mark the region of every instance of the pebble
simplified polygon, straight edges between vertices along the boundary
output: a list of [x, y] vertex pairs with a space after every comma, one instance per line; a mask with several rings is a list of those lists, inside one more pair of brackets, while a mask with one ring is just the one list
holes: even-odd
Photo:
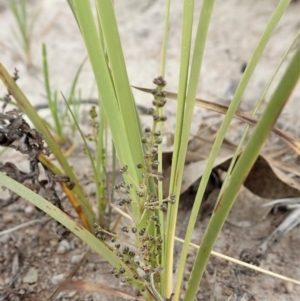
[[56, 247], [58, 245], [58, 241], [55, 239], [51, 239], [49, 242], [50, 246], [52, 247]]
[[291, 294], [293, 291], [293, 283], [289, 282], [284, 282], [283, 285], [287, 294]]
[[36, 286], [39, 284], [35, 284], [37, 285], [29, 285], [25, 288], [27, 288], [27, 293], [30, 293], [37, 294], [38, 290]]
[[51, 279], [51, 283], [54, 285], [57, 285], [62, 282], [65, 278], [65, 275], [63, 274], [56, 274], [58, 275], [54, 275]]
[[0, 237], [0, 243], [4, 243], [4, 244], [8, 242], [10, 239], [10, 234], [5, 234], [1, 236]]
[[70, 242], [70, 249], [73, 250], [74, 250], [76, 246], [73, 238]]
[[24, 208], [24, 212], [26, 216], [31, 216], [32, 215], [34, 211], [34, 207], [32, 206], [27, 206]]
[[76, 254], [72, 256], [71, 259], [71, 263], [74, 264], [78, 263], [82, 258], [84, 256], [81, 254]]
[[70, 245], [68, 241], [64, 239], [65, 240], [60, 241], [60, 242], [57, 249], [57, 253], [60, 254], [64, 254], [68, 251], [70, 250]]
[[4, 224], [8, 223], [13, 222], [15, 221], [17, 217], [15, 213], [13, 212], [7, 212], [3, 215], [2, 220], [4, 223]]
[[57, 249], [57, 253], [59, 254], [63, 254], [66, 253], [67, 250], [66, 250], [65, 246], [61, 245], [59, 245]]
[[60, 292], [57, 296], [56, 299], [59, 300], [73, 300], [73, 299], [77, 293], [76, 291], [73, 291], [69, 293], [64, 292]]
[[54, 260], [54, 262], [56, 266], [59, 265], [60, 261], [60, 257], [56, 256]]
[[78, 293], [75, 291], [73, 291], [69, 293], [68, 292], [67, 297], [71, 299], [72, 298]]
[[[97, 267], [95, 263], [90, 263], [89, 265], [91, 270], [94, 271], [98, 270], [97, 269]], [[94, 273], [90, 276], [93, 278], [95, 277]]]
[[25, 283], [32, 284], [37, 282], [38, 278], [38, 273], [37, 269], [36, 269], [32, 267], [30, 267], [26, 274], [23, 278], [23, 283]]

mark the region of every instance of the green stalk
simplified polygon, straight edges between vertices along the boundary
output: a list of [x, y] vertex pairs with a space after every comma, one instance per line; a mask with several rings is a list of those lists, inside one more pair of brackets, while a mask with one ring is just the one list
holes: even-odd
[[[73, 112], [75, 118], [78, 117], [78, 109], [80, 103], [80, 99], [79, 101], [75, 101], [75, 92], [79, 78], [80, 75], [84, 65], [87, 59], [87, 57], [85, 57], [81, 64], [79, 66], [72, 82], [72, 83], [68, 98], [67, 99], [68, 104], [72, 107], [72, 114]], [[74, 127], [72, 123], [73, 118], [67, 118], [69, 117], [68, 112], [69, 111], [67, 107], [61, 115], [61, 119], [60, 123], [64, 126], [66, 122], [66, 119], [68, 119], [70, 123], [72, 128]], [[76, 113], [75, 112], [74, 108], [77, 107]]]
[[[161, 55], [160, 73], [163, 78], [165, 77], [166, 59], [167, 48], [168, 36], [169, 26], [170, 8], [171, 0], [166, 0], [166, 9], [164, 25], [164, 33], [162, 46]], [[161, 210], [158, 213], [160, 225], [161, 225], [160, 231], [162, 237], [164, 237], [165, 231], [165, 219], [164, 214]], [[159, 144], [158, 149], [158, 160], [160, 163], [158, 167], [158, 172], [163, 172], [162, 159], [162, 146], [163, 145]], [[166, 280], [164, 271], [161, 275], [161, 280], [160, 293], [163, 293], [165, 290]], [[161, 200], [163, 199], [163, 188], [162, 181], [158, 181], [158, 199]], [[165, 243], [162, 246], [162, 256], [160, 264], [164, 267], [166, 263], [165, 252]], [[163, 123], [158, 123], [158, 130], [163, 134]], [[160, 108], [159, 111], [160, 116], [164, 115], [163, 114], [163, 108]]]
[[[113, 144], [113, 141], [111, 141], [112, 145], [112, 172], [110, 182], [112, 188], [115, 184], [116, 182], [116, 173], [117, 175], [116, 168], [116, 153], [115, 148]], [[113, 202], [114, 196], [114, 190], [112, 189], [111, 190], [108, 201], [109, 201], [108, 212], [108, 225], [110, 225], [112, 220], [112, 207], [109, 205]]]
[[103, 110], [101, 107], [99, 111], [100, 117], [98, 132], [96, 156], [96, 161], [97, 171], [99, 174], [99, 178], [96, 184], [100, 189], [98, 198], [97, 198], [99, 214], [98, 219], [101, 223], [106, 209], [107, 201], [106, 194], [106, 190], [103, 186], [103, 182], [106, 183], [106, 166], [107, 162], [106, 158], [107, 148], [107, 124]]
[[32, 25], [28, 25], [28, 18], [26, 6], [26, 2], [25, 0], [21, 0], [16, 2], [15, 0], [10, 0], [9, 2], [10, 8], [12, 11], [16, 21], [19, 34], [15, 33], [17, 39], [21, 47], [25, 53], [25, 54], [27, 61], [27, 65], [30, 66], [32, 62], [31, 59], [31, 54], [30, 47], [31, 49], [30, 41], [30, 37], [35, 19], [37, 18], [35, 16], [30, 24]]
[[52, 118], [54, 122], [55, 132], [60, 140], [63, 140], [62, 128], [61, 125], [60, 118], [58, 115], [57, 99], [57, 95], [54, 94], [53, 98], [50, 86], [49, 71], [47, 57], [47, 51], [46, 46], [43, 42], [42, 47], [43, 67], [44, 79], [45, 83], [45, 87], [48, 105], [51, 112]]
[[300, 48], [298, 48], [287, 69], [276, 89], [266, 109], [259, 120], [251, 136], [232, 173], [227, 186], [216, 205], [200, 246], [194, 265], [194, 267], [190, 275], [188, 286], [184, 301], [194, 300], [195, 296], [211, 252], [217, 238], [241, 187], [248, 175], [259, 154], [261, 148], [268, 136], [275, 122], [293, 89], [299, 80], [300, 74], [299, 61], [300, 63]]
[[[181, 142], [182, 126], [184, 118], [184, 110], [188, 77], [189, 66], [191, 46], [194, 6], [194, 0], [185, 0], [184, 2], [182, 34], [180, 67], [179, 82], [179, 86], [177, 102], [176, 125], [174, 139], [174, 147], [172, 159], [172, 167], [170, 181], [169, 194], [173, 194], [174, 192], [175, 172], [178, 162], [177, 163]], [[165, 252], [164, 256], [166, 261], [165, 264], [165, 268], [162, 274], [164, 285], [164, 296], [168, 296], [172, 293], [173, 263], [173, 256], [174, 240], [176, 217], [169, 209], [167, 215], [166, 229], [164, 239], [164, 248]], [[175, 200], [178, 204], [178, 195]], [[172, 233], [169, 233], [170, 229], [172, 229]]]

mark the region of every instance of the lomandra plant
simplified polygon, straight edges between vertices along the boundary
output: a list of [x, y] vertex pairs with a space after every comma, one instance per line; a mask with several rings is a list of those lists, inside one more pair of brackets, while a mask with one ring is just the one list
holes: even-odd
[[[169, 193], [167, 198], [163, 198], [162, 187], [162, 124], [166, 119], [163, 112], [166, 96], [164, 75], [166, 58], [167, 32], [170, 7], [170, 1], [166, 1], [165, 33], [163, 42], [160, 75], [154, 79], [153, 106], [148, 112], [153, 118], [152, 126], [142, 130], [127, 74], [112, 0], [101, 0], [95, 1], [97, 13], [95, 20], [90, 1], [68, 0], [81, 32], [98, 87], [100, 116], [105, 117], [110, 130], [123, 176], [123, 181], [113, 186], [117, 197], [117, 211], [128, 218], [128, 222], [114, 233], [95, 221], [93, 234], [78, 224], [67, 215], [44, 199], [0, 172], [0, 183], [26, 199], [65, 226], [110, 263], [113, 267], [111, 273], [123, 282], [130, 282], [145, 300], [179, 300], [183, 293], [185, 301], [194, 300], [206, 266], [214, 245], [242, 184], [255, 161], [264, 142], [267, 138], [276, 119], [299, 78], [300, 47], [296, 50], [267, 107], [259, 120], [238, 161], [232, 168], [229, 177], [221, 191], [198, 252], [188, 283], [187, 290], [182, 293], [181, 286], [188, 248], [199, 210], [214, 162], [220, 149], [227, 130], [255, 68], [272, 34], [290, 1], [281, 0], [276, 8], [259, 40], [235, 93], [219, 131], [209, 157], [206, 168], [197, 192], [186, 233], [177, 271], [174, 276], [174, 243], [180, 191], [190, 129], [209, 25], [214, 5], [214, 0], [203, 0], [195, 41], [192, 44], [192, 29], [194, 10], [194, 0], [184, 0], [180, 68], [178, 87], [175, 139]], [[126, 245], [122, 233], [132, 233], [132, 242]]]

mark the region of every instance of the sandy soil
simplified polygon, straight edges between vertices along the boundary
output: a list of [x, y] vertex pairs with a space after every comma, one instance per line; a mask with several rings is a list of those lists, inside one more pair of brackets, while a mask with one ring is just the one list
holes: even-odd
[[[8, 8], [8, 1], [0, 0], [0, 61], [11, 73], [15, 67], [20, 71], [19, 85], [34, 105], [46, 102], [42, 68], [41, 45], [44, 41], [47, 45], [51, 85], [55, 89], [67, 94], [70, 89], [74, 75], [86, 54], [76, 23], [67, 4], [61, 0], [28, 1], [30, 16], [40, 9], [40, 14], [32, 35], [32, 56], [33, 66], [27, 69], [23, 59], [24, 55], [12, 33], [15, 24], [11, 12]], [[248, 61], [268, 20], [278, 1], [217, 0], [212, 19], [199, 86], [199, 96], [214, 101], [228, 103], [226, 92], [231, 84], [240, 78], [240, 71], [242, 64]], [[0, 287], [8, 285], [16, 271], [20, 269], [21, 273], [15, 283], [15, 290], [21, 294], [24, 288], [27, 292], [22, 300], [46, 300], [55, 289], [59, 281], [68, 275], [78, 260], [78, 256], [88, 251], [76, 237], [71, 236], [62, 243], [55, 234], [55, 222], [44, 222], [0, 237]], [[164, 0], [128, 1], [115, 1], [116, 9], [128, 72], [131, 83], [138, 86], [151, 87], [153, 78], [159, 74], [160, 52], [162, 38], [164, 11]], [[285, 51], [300, 27], [300, 2], [296, 1], [290, 4], [268, 45], [243, 98], [242, 108], [248, 109], [252, 108]], [[280, 211], [275, 214], [271, 214], [251, 228], [241, 228], [226, 223], [214, 250], [238, 258], [243, 249], [256, 250], [264, 238], [268, 236], [284, 217], [286, 213]], [[300, 280], [300, 269], [299, 248], [300, 240], [299, 229], [296, 228], [285, 235], [279, 242], [274, 244], [261, 262], [262, 267], [295, 279]], [[241, 300], [264, 300], [293, 301], [299, 300], [300, 287], [268, 276], [261, 275], [251, 276], [242, 274], [241, 278], [244, 289], [248, 291]], [[212, 257], [196, 300], [228, 300], [234, 291], [227, 283], [237, 286], [233, 265], [219, 259]], [[182, 1], [175, 1], [172, 5], [166, 79], [168, 83], [167, 90], [176, 91], [178, 83], [182, 8]], [[73, 278], [87, 280], [127, 289], [109, 274], [110, 267], [94, 254], [89, 254], [87, 260]], [[21, 201], [0, 211], [0, 231], [6, 230], [24, 222], [44, 217], [25, 201]], [[299, 139], [299, 108], [300, 86], [298, 85], [284, 110], [281, 125], [289, 132]], [[97, 96], [91, 69], [86, 63], [78, 83], [84, 99]], [[57, 300], [120, 300], [98, 295], [65, 291], [58, 295]], [[205, 110], [196, 109], [192, 130], [194, 133], [208, 113]], [[13, 159], [15, 164], [25, 167], [24, 159], [13, 152], [7, 152], [0, 160]], [[207, 223], [208, 217], [198, 223], [193, 240], [198, 243]], [[152, 98], [142, 93], [134, 91], [137, 103], [147, 107], [150, 103]], [[173, 129], [175, 106], [173, 102], [168, 102], [166, 109], [170, 118], [169, 127]], [[79, 151], [73, 153], [73, 160], [80, 163], [75, 168], [81, 170], [85, 165]], [[34, 275], [37, 271], [37, 279], [29, 284], [25, 277], [31, 267]], [[187, 276], [192, 265], [195, 252], [191, 250], [187, 263]], [[254, 196], [246, 192], [239, 197], [247, 203], [251, 202]], [[201, 1], [196, 1], [195, 18], [199, 16]], [[244, 214], [244, 207], [242, 202], [235, 210]], [[186, 214], [183, 210], [179, 219], [180, 225]], [[49, 112], [45, 109], [40, 113], [45, 117], [49, 116]], [[266, 98], [270, 95], [276, 86], [275, 83]], [[237, 300], [235, 295], [229, 300]], [[12, 300], [18, 300], [15, 294]]]

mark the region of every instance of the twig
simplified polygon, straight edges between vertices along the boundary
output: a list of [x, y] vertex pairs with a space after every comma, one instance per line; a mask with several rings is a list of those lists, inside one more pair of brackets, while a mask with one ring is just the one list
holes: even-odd
[[285, 233], [291, 230], [300, 224], [300, 208], [293, 210], [287, 217], [267, 238], [258, 248], [258, 251], [257, 251], [260, 256], [263, 256], [271, 245], [276, 241]]
[[14, 227], [6, 230], [0, 231], [0, 236], [11, 233], [20, 229], [33, 225], [33, 224], [46, 222], [50, 220], [50, 218], [46, 218], [42, 219], [37, 219], [29, 221]]

